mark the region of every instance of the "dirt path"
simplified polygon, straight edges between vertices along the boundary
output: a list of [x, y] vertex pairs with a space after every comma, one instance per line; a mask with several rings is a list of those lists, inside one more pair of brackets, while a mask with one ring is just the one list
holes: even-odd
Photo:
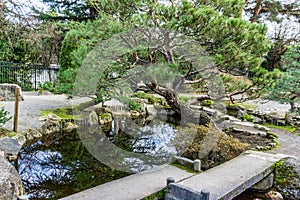
[[[91, 98], [85, 97], [75, 97], [72, 99], [68, 99], [67, 95], [40, 95], [36, 92], [23, 92], [24, 101], [19, 102], [19, 116], [18, 131], [23, 131], [29, 129], [33, 129], [40, 128], [43, 122], [39, 122], [38, 119], [40, 116], [42, 110], [52, 109], [71, 106], [75, 105], [92, 100]], [[14, 102], [1, 102], [4, 106], [6, 110], [10, 111], [10, 116], [14, 116]], [[13, 119], [6, 123], [4, 127], [7, 128], [12, 129], [13, 125]]]

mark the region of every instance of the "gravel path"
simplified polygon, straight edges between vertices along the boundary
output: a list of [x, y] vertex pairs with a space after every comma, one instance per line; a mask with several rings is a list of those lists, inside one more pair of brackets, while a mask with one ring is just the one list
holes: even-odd
[[270, 152], [284, 154], [293, 156], [297, 158], [300, 162], [300, 136], [295, 135], [295, 133], [290, 133], [290, 132], [274, 128], [270, 128], [270, 131], [274, 132], [278, 137], [280, 145], [279, 148], [274, 149]]
[[[23, 92], [24, 101], [21, 101], [19, 105], [19, 116], [18, 131], [24, 131], [28, 129], [35, 129], [41, 127], [42, 123], [38, 121], [42, 110], [59, 108], [64, 107], [75, 105], [92, 100], [91, 98], [87, 97], [75, 97], [72, 99], [68, 99], [66, 95], [40, 95], [36, 92]], [[270, 152], [279, 153], [295, 156], [300, 160], [300, 137], [292, 133], [278, 129], [272, 128], [271, 131], [277, 134], [279, 138], [280, 148], [275, 149]], [[271, 101], [263, 103], [259, 101], [246, 102], [257, 106], [261, 109], [264, 110], [268, 109], [273, 110], [279, 110], [284, 112], [289, 109], [289, 105], [286, 105]], [[14, 110], [14, 102], [0, 102], [4, 105], [5, 109], [9, 111], [11, 116], [13, 116]], [[10, 121], [6, 123], [4, 127], [7, 128], [12, 129], [13, 125], [13, 118]]]
[[[91, 98], [85, 97], [75, 97], [72, 99], [68, 99], [66, 95], [40, 95], [36, 92], [22, 92], [24, 100], [19, 103], [19, 116], [18, 131], [24, 131], [28, 129], [33, 129], [40, 128], [43, 122], [39, 122], [38, 119], [40, 116], [42, 110], [52, 109], [71, 106], [86, 102], [91, 100]], [[4, 106], [6, 110], [10, 111], [10, 116], [14, 116], [14, 107], [15, 103], [12, 101], [10, 102], [1, 102]], [[6, 123], [4, 127], [7, 128], [12, 129], [13, 125], [13, 119]]]

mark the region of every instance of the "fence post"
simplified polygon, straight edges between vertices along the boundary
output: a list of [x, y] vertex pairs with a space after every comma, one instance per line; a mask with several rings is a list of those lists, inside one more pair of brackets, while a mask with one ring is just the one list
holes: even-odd
[[18, 126], [18, 111], [19, 107], [20, 93], [20, 88], [18, 87], [16, 87], [15, 94], [15, 103], [14, 114], [14, 118], [13, 131], [16, 132], [17, 132]]

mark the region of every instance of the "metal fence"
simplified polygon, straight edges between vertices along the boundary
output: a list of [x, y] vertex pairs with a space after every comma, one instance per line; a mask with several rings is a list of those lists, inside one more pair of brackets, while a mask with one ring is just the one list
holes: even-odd
[[0, 83], [12, 83], [17, 84], [21, 86], [22, 90], [37, 90], [39, 86], [40, 83], [49, 82], [55, 82], [57, 79], [57, 73], [60, 67], [56, 65], [46, 66], [35, 64], [30, 64], [16, 63], [6, 62], [0, 61]]

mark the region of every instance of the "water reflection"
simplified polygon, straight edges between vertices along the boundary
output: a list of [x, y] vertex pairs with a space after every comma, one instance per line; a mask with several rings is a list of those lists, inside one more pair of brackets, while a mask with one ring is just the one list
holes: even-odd
[[18, 162], [18, 170], [26, 190], [30, 197], [30, 199], [58, 199], [97, 185], [117, 179], [129, 175], [127, 173], [114, 170], [102, 164], [88, 152], [82, 143], [76, 132], [71, 133], [65, 133], [63, 135], [52, 135], [52, 140], [48, 137], [31, 143], [24, 146], [20, 152]]
[[[81, 128], [77, 132], [65, 133], [61, 133], [45, 136], [24, 146], [19, 153], [18, 164], [17, 168], [21, 177], [27, 193], [31, 199], [57, 199], [83, 190], [98, 185], [126, 176], [131, 173], [146, 170], [165, 163], [176, 153], [175, 149], [170, 142], [174, 136], [176, 129], [171, 125], [157, 119], [151, 121], [140, 120], [134, 121], [128, 118], [114, 118], [114, 122], [105, 126], [94, 126], [96, 127], [85, 126]], [[122, 169], [121, 171], [115, 169]]]
[[176, 152], [175, 148], [171, 143], [176, 129], [171, 125], [158, 119], [154, 119], [148, 122], [143, 121], [143, 123], [139, 124], [140, 120], [136, 121], [129, 118], [124, 117], [122, 118], [115, 118], [110, 129], [104, 127], [94, 126], [84, 126], [79, 130], [79, 134], [84, 144], [92, 155], [93, 155], [99, 160], [112, 168], [132, 173], [140, 172], [171, 161]]

